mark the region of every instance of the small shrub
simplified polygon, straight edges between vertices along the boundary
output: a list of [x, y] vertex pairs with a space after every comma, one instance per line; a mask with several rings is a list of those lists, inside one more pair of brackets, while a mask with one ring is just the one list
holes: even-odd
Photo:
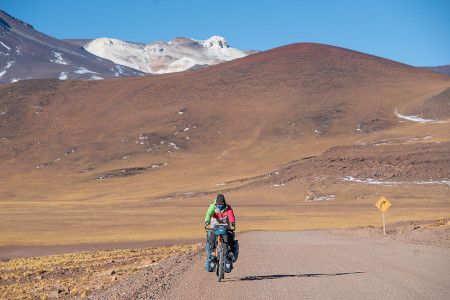
[[49, 296], [48, 293], [45, 293], [41, 295], [40, 298], [41, 299], [48, 299]]

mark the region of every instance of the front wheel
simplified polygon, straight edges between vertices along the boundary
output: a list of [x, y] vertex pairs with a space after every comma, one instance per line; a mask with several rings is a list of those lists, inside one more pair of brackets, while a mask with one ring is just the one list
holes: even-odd
[[223, 279], [224, 279], [224, 253], [222, 247], [218, 247], [218, 265], [216, 271], [216, 275], [218, 283], [219, 282]]

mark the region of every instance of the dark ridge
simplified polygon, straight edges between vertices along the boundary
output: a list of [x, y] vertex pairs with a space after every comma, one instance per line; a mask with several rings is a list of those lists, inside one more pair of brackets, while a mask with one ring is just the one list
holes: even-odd
[[450, 65], [444, 65], [442, 66], [436, 66], [432, 67], [428, 66], [422, 67], [422, 68], [430, 70], [441, 74], [448, 75], [450, 76]]
[[4, 19], [0, 18], [0, 26], [5, 27], [3, 28], [11, 29], [11, 27]]
[[[34, 29], [32, 25], [18, 19], [10, 15], [4, 11], [2, 10], [0, 10], [0, 14], [3, 14], [17, 22], [32, 29]], [[2, 18], [0, 18], [0, 25], [9, 29], [11, 28], [9, 24]]]

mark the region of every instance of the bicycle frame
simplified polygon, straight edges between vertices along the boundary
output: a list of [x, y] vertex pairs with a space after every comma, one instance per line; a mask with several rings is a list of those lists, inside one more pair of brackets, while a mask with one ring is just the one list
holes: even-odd
[[235, 227], [231, 229], [228, 229], [228, 225], [226, 224], [217, 224], [212, 228], [207, 228], [205, 225], [205, 230], [208, 231], [213, 231], [215, 235], [217, 238], [217, 246], [212, 254], [213, 255], [215, 256], [218, 261], [217, 262], [216, 267], [215, 265], [216, 271], [217, 281], [221, 281], [224, 277], [224, 271], [225, 257], [227, 254], [227, 250], [224, 250], [223, 241], [223, 235], [226, 235], [228, 230], [234, 231]]

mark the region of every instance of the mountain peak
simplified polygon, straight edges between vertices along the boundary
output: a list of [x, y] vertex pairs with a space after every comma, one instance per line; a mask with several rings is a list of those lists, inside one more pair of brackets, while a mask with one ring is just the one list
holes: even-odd
[[200, 41], [196, 41], [198, 42], [205, 47], [208, 48], [216, 47], [217, 48], [228, 48], [227, 41], [224, 37], [216, 36], [212, 36], [212, 37], [206, 40]]
[[184, 71], [209, 66], [239, 58], [255, 53], [256, 51], [245, 51], [229, 47], [225, 38], [218, 36], [214, 36], [205, 40], [199, 40], [183, 37], [177, 37], [168, 42], [160, 41], [153, 42], [147, 45], [141, 44], [135, 44], [118, 40], [106, 39], [97, 39], [92, 41], [84, 46], [85, 49], [93, 54], [120, 64], [148, 73], [158, 74]]
[[19, 25], [24, 26], [25, 26], [29, 28], [34, 29], [32, 25], [18, 19], [10, 15], [4, 11], [2, 10], [0, 10], [0, 26], [5, 27], [3, 28], [11, 29], [11, 23], [21, 24]]

